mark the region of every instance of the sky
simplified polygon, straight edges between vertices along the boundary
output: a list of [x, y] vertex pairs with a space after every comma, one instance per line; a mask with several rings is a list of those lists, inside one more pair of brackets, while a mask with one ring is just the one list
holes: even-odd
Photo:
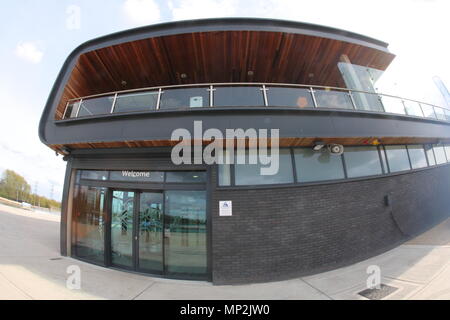
[[0, 5], [0, 99], [0, 171], [11, 169], [24, 176], [31, 185], [40, 195], [60, 200], [64, 181], [65, 162], [52, 151], [41, 143], [38, 136], [38, 123], [52, 86], [67, 56], [80, 44], [93, 38], [126, 29], [163, 22], [203, 18], [226, 17], [263, 17], [299, 21], [329, 26], [363, 34], [389, 43], [389, 50], [396, 55], [395, 60], [377, 84], [380, 92], [389, 93], [436, 104], [442, 105], [442, 98], [432, 80], [436, 75], [450, 88], [449, 38], [450, 22], [450, 0], [379, 0], [375, 1], [355, 0], [188, 0], [161, 1], [157, 0], [1, 0]]

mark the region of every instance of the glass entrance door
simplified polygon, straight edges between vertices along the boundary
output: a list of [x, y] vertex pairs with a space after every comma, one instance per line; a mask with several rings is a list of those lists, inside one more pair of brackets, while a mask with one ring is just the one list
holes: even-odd
[[111, 263], [114, 265], [130, 268], [134, 268], [133, 245], [134, 233], [133, 235], [134, 217], [134, 210], [135, 192], [129, 191], [114, 190], [112, 193], [111, 218]]
[[206, 192], [193, 190], [168, 190], [164, 192], [154, 192], [113, 190], [111, 206], [111, 242], [110, 249], [111, 264], [120, 267], [154, 274], [173, 275], [185, 275], [196, 278], [205, 278], [207, 273]]
[[145, 192], [141, 192], [139, 196], [138, 224], [139, 228], [138, 257], [138, 268], [143, 271], [151, 273], [163, 274], [163, 193]]

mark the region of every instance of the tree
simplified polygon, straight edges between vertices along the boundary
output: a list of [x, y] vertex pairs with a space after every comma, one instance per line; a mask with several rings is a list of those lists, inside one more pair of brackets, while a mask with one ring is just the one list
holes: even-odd
[[28, 200], [30, 198], [31, 186], [27, 182], [24, 177], [21, 176], [15, 172], [11, 170], [6, 170], [3, 174], [0, 183], [0, 196], [13, 200], [22, 201]]

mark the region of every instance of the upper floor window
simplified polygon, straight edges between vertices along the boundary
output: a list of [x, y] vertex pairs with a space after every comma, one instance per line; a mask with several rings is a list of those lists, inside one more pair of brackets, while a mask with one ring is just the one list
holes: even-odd
[[407, 147], [403, 145], [397, 146], [393, 145], [395, 146], [385, 146], [386, 153], [390, 172], [396, 172], [400, 171], [409, 170], [411, 169], [409, 161], [408, 154], [406, 148]]

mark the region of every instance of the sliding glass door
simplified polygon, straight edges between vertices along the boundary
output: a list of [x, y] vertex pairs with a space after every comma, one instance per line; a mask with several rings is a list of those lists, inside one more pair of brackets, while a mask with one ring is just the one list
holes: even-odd
[[207, 269], [206, 207], [206, 191], [197, 191], [185, 190], [181, 191], [173, 190], [162, 192], [157, 192], [113, 190], [111, 201], [111, 236], [110, 255], [112, 265], [124, 268], [153, 274], [172, 275], [185, 275], [198, 278], [206, 277]]

